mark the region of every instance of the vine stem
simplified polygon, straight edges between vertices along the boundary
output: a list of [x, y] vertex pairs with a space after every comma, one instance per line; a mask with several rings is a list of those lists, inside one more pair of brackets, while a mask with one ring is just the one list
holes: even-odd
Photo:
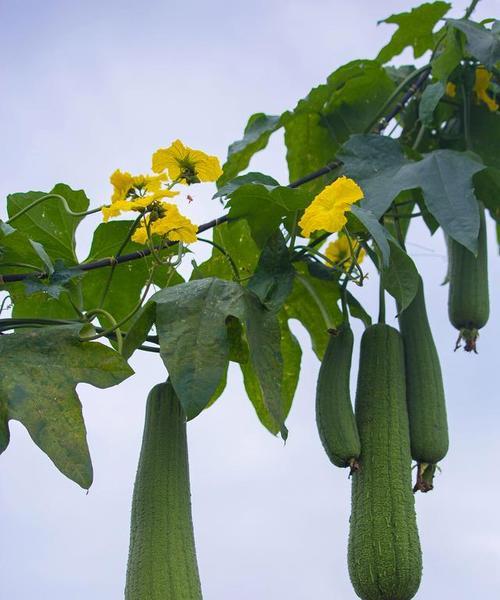
[[235, 278], [235, 281], [239, 282], [240, 280], [238, 268], [234, 260], [231, 256], [229, 252], [220, 245], [212, 240], [207, 239], [198, 237], [198, 241], [204, 242], [212, 246], [224, 255], [230, 264], [232, 270]]
[[464, 15], [464, 19], [468, 19], [471, 16], [480, 0], [473, 0], [467, 9]]
[[49, 193], [40, 197], [22, 209], [7, 220], [6, 223], [10, 224], [33, 208], [45, 201], [49, 199], [59, 199], [62, 203], [65, 211], [70, 215], [76, 217], [84, 217], [101, 211], [101, 207], [88, 210], [90, 211], [76, 212], [72, 211], [64, 197], [58, 194]]
[[385, 292], [383, 282], [383, 274], [381, 269], [379, 272], [379, 305], [378, 324], [385, 324]]
[[333, 324], [326, 308], [311, 284], [310, 284], [308, 280], [299, 273], [296, 273], [295, 277], [297, 278], [310, 295], [315, 302], [325, 322], [327, 329], [333, 329]]

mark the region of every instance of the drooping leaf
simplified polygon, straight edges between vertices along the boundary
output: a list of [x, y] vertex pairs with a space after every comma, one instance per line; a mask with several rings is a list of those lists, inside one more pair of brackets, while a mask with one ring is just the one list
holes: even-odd
[[281, 353], [281, 331], [277, 315], [269, 312], [261, 305], [256, 296], [250, 293], [245, 295], [245, 326], [249, 349], [249, 364], [258, 383], [262, 405], [261, 410], [257, 412], [260, 418], [262, 417], [262, 409], [266, 411], [269, 423], [273, 423], [273, 427], [268, 427], [272, 432], [281, 431], [286, 417], [285, 406], [283, 395], [283, 357]]
[[[75, 231], [83, 217], [76, 217], [67, 213], [61, 200], [55, 196], [63, 196], [71, 210], [75, 212], [82, 212], [88, 209], [89, 201], [83, 190], [73, 190], [65, 184], [58, 184], [48, 193], [54, 196], [42, 202], [18, 218], [13, 221], [13, 226], [27, 234], [33, 240], [42, 244], [48, 254], [53, 261], [58, 258], [63, 259], [67, 265], [75, 265], [78, 261], [75, 250]], [[7, 208], [10, 219], [22, 209], [41, 197], [48, 194], [44, 192], [35, 192], [10, 194], [7, 199]]]
[[278, 312], [291, 291], [295, 272], [290, 260], [290, 253], [281, 232], [277, 231], [268, 241], [262, 252], [255, 272], [248, 284], [248, 288], [258, 297], [263, 305], [271, 312]]
[[500, 28], [495, 26], [496, 21], [490, 30], [480, 24], [469, 20], [461, 19], [447, 19], [447, 23], [464, 33], [467, 39], [467, 43], [466, 48], [470, 54], [484, 65], [487, 69], [491, 70], [500, 60]]
[[382, 136], [367, 135], [365, 136], [354, 136], [344, 145], [340, 156], [344, 163], [345, 172], [359, 183], [366, 197], [360, 204], [362, 208], [371, 210], [377, 218], [381, 217], [393, 201], [402, 191], [421, 188], [427, 208], [437, 220], [446, 233], [475, 253], [479, 226], [479, 215], [472, 185], [472, 178], [474, 174], [485, 168], [468, 154], [449, 150], [437, 150], [424, 155], [423, 159], [417, 162], [406, 160], [402, 155], [400, 146], [396, 141]]
[[194, 418], [205, 408], [220, 382], [229, 359], [229, 345], [226, 329], [226, 320], [229, 315], [242, 318], [244, 313], [243, 302], [244, 289], [236, 283], [212, 278], [188, 282], [162, 290], [153, 295], [150, 301], [155, 304], [155, 320], [162, 357], [177, 394], [188, 418]]
[[0, 453], [6, 448], [9, 442], [8, 419], [19, 420], [27, 429], [32, 439], [49, 457], [60, 471], [84, 488], [89, 488], [92, 482], [92, 467], [87, 444], [81, 405], [75, 390], [77, 383], [88, 383], [99, 388], [106, 388], [118, 384], [134, 373], [118, 353], [99, 343], [81, 342], [78, 337], [82, 325], [57, 327], [49, 327], [0, 336], [0, 433]]
[[493, 219], [500, 223], [500, 170], [492, 168], [489, 168], [477, 174], [474, 178], [474, 187], [477, 198], [489, 211]]
[[281, 117], [258, 113], [251, 116], [244, 131], [244, 138], [229, 145], [227, 161], [223, 166], [223, 174], [218, 181], [218, 186], [223, 186], [232, 179], [248, 166], [251, 158], [255, 153], [266, 147], [271, 134], [281, 127]]
[[422, 95], [419, 105], [419, 117], [422, 123], [428, 127], [432, 126], [433, 120], [434, 112], [445, 92], [445, 86], [443, 82], [439, 81], [426, 87]]
[[[2, 275], [10, 273], [28, 273], [34, 270], [53, 272], [53, 267], [52, 261], [41, 244], [30, 239], [24, 232], [16, 230], [14, 227], [0, 221], [0, 271]], [[22, 264], [29, 265], [25, 267], [21, 266]]]
[[387, 231], [379, 222], [374, 214], [368, 209], [352, 205], [351, 210], [352, 214], [364, 225], [377, 245], [381, 253], [383, 262], [384, 265], [388, 265], [389, 261], [390, 249], [387, 239]]
[[384, 269], [382, 279], [384, 287], [390, 295], [394, 297], [398, 304], [398, 312], [406, 309], [413, 299], [418, 289], [418, 272], [412, 259], [398, 245], [391, 242], [390, 264]]
[[[283, 362], [283, 376], [281, 388], [282, 396], [282, 413], [285, 419], [288, 414], [292, 404], [300, 373], [300, 365], [302, 352], [298, 341], [289, 329], [286, 317], [283, 312], [278, 315], [280, 327], [281, 341], [280, 345]], [[273, 434], [280, 432], [285, 438], [285, 430], [276, 421], [265, 404], [260, 385], [252, 364], [247, 362], [241, 365], [245, 388], [250, 399], [262, 424]]]
[[[224, 376], [230, 356], [232, 340], [228, 337], [227, 325], [228, 317], [235, 317], [244, 324], [250, 359], [241, 368], [249, 368], [254, 373], [264, 407], [278, 430], [282, 429], [285, 416], [282, 383], [283, 361], [280, 348], [281, 335], [277, 318], [262, 305], [256, 296], [235, 282], [210, 278], [193, 281], [160, 291], [149, 300], [155, 307], [154, 318], [162, 356], [174, 386], [188, 418], [193, 418], [207, 406]], [[134, 335], [136, 342], [144, 339], [144, 331], [150, 327], [150, 313], [147, 313]]]
[[309, 274], [306, 265], [299, 263], [296, 266], [297, 273], [291, 293], [284, 303], [284, 311], [288, 319], [296, 319], [303, 325], [310, 335], [313, 349], [320, 361], [328, 343], [328, 328], [338, 326], [342, 321], [342, 314], [337, 304], [340, 297], [338, 282], [316, 278]]
[[452, 7], [448, 2], [436, 1], [438, 2], [425, 3], [411, 10], [410, 12], [395, 14], [378, 23], [396, 24], [398, 28], [387, 45], [382, 48], [376, 58], [382, 63], [386, 63], [394, 57], [399, 55], [406, 47], [413, 47], [414, 58], [419, 58], [428, 50], [433, 48], [435, 42], [433, 31], [437, 23], [448, 11]]

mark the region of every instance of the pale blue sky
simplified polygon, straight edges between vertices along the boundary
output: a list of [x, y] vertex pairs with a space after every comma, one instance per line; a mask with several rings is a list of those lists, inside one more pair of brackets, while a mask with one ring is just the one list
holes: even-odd
[[[49, 190], [58, 180], [86, 190], [95, 206], [109, 198], [109, 174], [117, 167], [135, 172], [147, 170], [152, 151], [176, 138], [224, 158], [229, 143], [240, 137], [247, 118], [253, 112], [281, 113], [347, 60], [374, 56], [393, 28], [375, 25], [377, 20], [409, 8], [408, 1], [347, 2], [314, 0], [233, 2], [101, 1], [1, 1], [0, 6], [1, 129], [2, 133], [0, 191]], [[290, 436], [286, 448], [262, 428], [244, 394], [238, 370], [233, 368], [227, 390], [217, 404], [189, 425], [194, 520], [205, 600], [354, 600], [345, 562], [351, 489], [345, 472], [331, 467], [320, 445], [314, 422], [314, 390], [318, 364], [299, 325], [294, 329], [304, 342], [303, 373], [289, 420]], [[122, 598], [128, 542], [130, 500], [142, 432], [144, 404], [148, 389], [166, 376], [160, 360], [150, 354], [132, 357], [137, 374], [120, 387], [102, 391], [80, 385], [96, 479], [88, 495], [64, 478], [32, 443], [23, 427], [11, 421], [11, 445], [0, 459], [0, 486], [2, 597], [8, 600], [118, 600]], [[490, 225], [492, 316], [480, 339], [478, 357], [452, 351], [457, 333], [447, 322], [446, 289], [440, 286], [446, 267], [444, 243], [439, 233], [431, 240], [422, 227], [411, 231], [409, 248], [425, 275], [430, 317], [442, 362], [449, 409], [451, 447], [433, 493], [416, 497], [424, 557], [424, 577], [417, 600], [496, 598], [500, 587], [500, 517], [497, 509], [500, 490], [495, 466], [500, 452], [498, 429], [500, 413], [497, 389], [500, 269]], [[287, 181], [281, 133], [276, 135], [268, 150], [255, 158], [251, 166]], [[220, 210], [208, 187], [190, 190], [197, 200], [184, 208], [197, 223], [217, 215]], [[376, 309], [375, 276], [361, 295], [369, 307]], [[493, 0], [482, 0], [476, 17], [493, 16], [497, 3]], [[83, 228], [78, 240], [83, 258], [91, 226]], [[454, 16], [461, 16], [466, 2], [455, 2]]]

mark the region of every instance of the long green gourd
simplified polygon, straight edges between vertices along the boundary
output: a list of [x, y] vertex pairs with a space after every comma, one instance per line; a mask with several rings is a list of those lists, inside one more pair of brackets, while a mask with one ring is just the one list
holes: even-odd
[[185, 416], [171, 384], [167, 381], [152, 388], [147, 400], [145, 424], [142, 445], [134, 489], [132, 506], [130, 544], [125, 593], [125, 600], [201, 600], [202, 596], [196, 557], [191, 510], [189, 474]]
[[449, 265], [449, 296], [448, 300], [449, 318], [454, 327], [458, 329], [460, 333], [455, 350], [459, 347], [462, 339], [465, 343], [464, 350], [477, 352], [476, 345], [479, 330], [487, 323], [489, 316], [489, 298], [487, 252], [487, 236], [484, 209], [480, 204], [480, 224], [478, 242], [478, 253], [476, 257], [466, 248], [451, 238], [448, 241]]
[[416, 296], [407, 308], [399, 314], [399, 321], [404, 344], [406, 376], [407, 402], [409, 421], [412, 458], [418, 463], [417, 481], [413, 491], [427, 492], [433, 488], [433, 478], [437, 463], [445, 457], [449, 447], [447, 416], [443, 383], [439, 357], [436, 349], [426, 311], [423, 283], [420, 277]]
[[361, 444], [360, 469], [352, 475], [352, 506], [348, 552], [349, 573], [356, 593], [363, 600], [410, 600], [417, 592], [421, 578], [422, 561], [411, 482], [411, 462], [408, 417], [406, 404], [403, 344], [398, 330], [383, 324], [378, 324], [365, 329], [362, 339], [355, 409]]
[[353, 346], [353, 333], [348, 323], [344, 323], [336, 331], [331, 331], [329, 341], [321, 365], [318, 377], [316, 396], [316, 419], [320, 438], [327, 455], [333, 464], [342, 468], [349, 466], [353, 472], [356, 468], [361, 449], [360, 442], [350, 396], [350, 374]]

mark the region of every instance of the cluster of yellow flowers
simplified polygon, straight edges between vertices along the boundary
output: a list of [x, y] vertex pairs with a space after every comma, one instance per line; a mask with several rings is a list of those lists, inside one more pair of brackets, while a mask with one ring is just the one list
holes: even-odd
[[[479, 66], [475, 71], [475, 79], [473, 91], [474, 91], [478, 103], [481, 101], [485, 103], [490, 111], [493, 112], [497, 111], [499, 107], [498, 103], [492, 98], [490, 96], [487, 91], [489, 87], [492, 75], [485, 67]], [[457, 89], [455, 84], [451, 82], [448, 82], [446, 88], [446, 94], [451, 97], [455, 97]]]
[[126, 211], [137, 211], [143, 216], [131, 239], [138, 243], [145, 243], [155, 234], [172, 241], [191, 243], [196, 241], [197, 226], [179, 212], [178, 207], [174, 204], [162, 201], [166, 198], [173, 198], [180, 192], [170, 189], [177, 183], [189, 185], [200, 182], [216, 181], [223, 172], [218, 159], [201, 151], [192, 149], [184, 145], [180, 140], [176, 140], [167, 148], [158, 149], [152, 156], [152, 169], [156, 175], [135, 175], [117, 170], [110, 176], [110, 181], [113, 186], [113, 192], [110, 205], [102, 207], [104, 223]]

